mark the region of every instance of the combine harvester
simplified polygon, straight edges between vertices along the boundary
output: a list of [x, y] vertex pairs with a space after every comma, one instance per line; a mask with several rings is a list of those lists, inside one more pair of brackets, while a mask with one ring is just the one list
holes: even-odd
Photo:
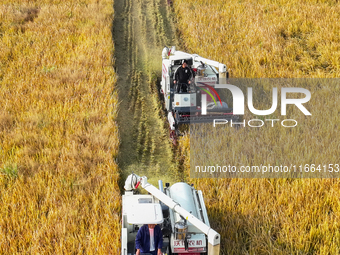
[[[220, 235], [210, 227], [202, 192], [195, 190], [192, 186], [182, 182], [176, 183], [171, 186], [166, 182], [166, 188], [163, 188], [163, 183], [159, 179], [159, 189], [147, 182], [147, 177], [141, 177], [134, 174], [127, 177], [125, 184], [125, 193], [122, 197], [122, 224], [121, 247], [121, 255], [135, 255], [135, 239], [139, 228], [144, 224], [159, 224], [162, 230], [163, 238], [163, 245], [162, 252], [168, 255], [172, 254], [185, 255], [219, 255], [220, 247]], [[138, 188], [139, 184], [150, 194], [135, 194], [133, 190]]]
[[[214, 119], [238, 120], [238, 117], [233, 115], [232, 110], [225, 102], [222, 102], [218, 94], [214, 88], [216, 84], [225, 84], [228, 78], [227, 66], [221, 63], [201, 57], [196, 54], [189, 54], [181, 51], [177, 51], [173, 45], [171, 48], [165, 47], [162, 52], [162, 76], [160, 93], [163, 95], [169, 124], [170, 134], [170, 138], [176, 145], [176, 140], [179, 134], [179, 125], [184, 124], [213, 122]], [[191, 83], [184, 92], [177, 90], [177, 86], [181, 86], [181, 84], [174, 84], [176, 70], [181, 66], [184, 60], [186, 60], [193, 73], [194, 78], [192, 79]], [[202, 114], [203, 107], [206, 106], [206, 114]]]

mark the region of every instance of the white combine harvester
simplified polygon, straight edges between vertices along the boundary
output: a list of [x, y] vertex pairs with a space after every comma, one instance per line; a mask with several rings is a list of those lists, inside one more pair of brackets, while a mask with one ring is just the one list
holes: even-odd
[[[220, 247], [220, 235], [210, 227], [205, 205], [201, 191], [197, 191], [191, 186], [186, 183], [179, 182], [174, 184], [170, 187], [167, 182], [165, 189], [161, 180], [159, 182], [159, 189], [147, 182], [147, 177], [142, 177], [132, 174], [127, 179], [125, 183], [125, 193], [122, 197], [122, 222], [121, 255], [134, 255], [136, 250], [135, 247], [135, 239], [139, 228], [144, 224], [159, 224], [162, 230], [163, 238], [163, 245], [162, 252], [168, 255], [172, 254], [185, 255], [219, 255]], [[133, 190], [138, 188], [139, 184], [150, 194], [135, 194]]]
[[[211, 122], [215, 119], [235, 119], [238, 117], [233, 115], [232, 110], [224, 101], [223, 103], [215, 89], [215, 84], [223, 84], [227, 82], [228, 74], [226, 65], [218, 62], [201, 57], [196, 54], [191, 54], [176, 50], [173, 45], [171, 48], [165, 47], [162, 52], [162, 74], [161, 87], [160, 91], [164, 98], [165, 106], [167, 113], [170, 131], [170, 138], [175, 142], [178, 135], [178, 126], [182, 124], [197, 123]], [[177, 91], [176, 87], [179, 84], [174, 84], [174, 78], [177, 68], [181, 66], [184, 60], [186, 60], [194, 75], [194, 77], [186, 92]], [[203, 107], [205, 107], [206, 114], [202, 114]]]

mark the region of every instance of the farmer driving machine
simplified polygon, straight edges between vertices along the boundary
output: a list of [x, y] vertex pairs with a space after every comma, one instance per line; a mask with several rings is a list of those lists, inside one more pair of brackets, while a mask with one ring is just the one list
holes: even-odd
[[[174, 46], [170, 48], [165, 47], [162, 52], [162, 76], [160, 92], [163, 96], [167, 113], [167, 117], [169, 124], [170, 138], [175, 145], [178, 135], [180, 135], [179, 126], [183, 124], [213, 122], [214, 119], [223, 119], [225, 120], [237, 118], [232, 114], [232, 108], [228, 108], [227, 103], [222, 101], [219, 95], [215, 89], [216, 84], [226, 83], [228, 76], [226, 65], [218, 62], [201, 57], [196, 54], [190, 54], [180, 51], [176, 51]], [[182, 84], [174, 83], [176, 72], [183, 62], [187, 63], [193, 74], [190, 84]]]
[[[202, 192], [187, 183], [179, 182], [170, 186], [167, 182], [164, 189], [163, 182], [159, 179], [159, 189], [147, 182], [147, 177], [140, 177], [134, 174], [130, 174], [126, 180], [124, 188], [126, 193], [122, 196], [122, 227], [121, 250], [121, 255], [134, 255], [136, 251], [135, 241], [139, 228], [146, 224], [158, 224], [161, 228], [163, 239], [163, 245], [162, 250], [163, 254], [184, 255], [219, 255], [220, 247], [220, 235], [214, 230], [210, 226]], [[139, 185], [149, 193], [147, 194], [137, 194], [135, 191]]]

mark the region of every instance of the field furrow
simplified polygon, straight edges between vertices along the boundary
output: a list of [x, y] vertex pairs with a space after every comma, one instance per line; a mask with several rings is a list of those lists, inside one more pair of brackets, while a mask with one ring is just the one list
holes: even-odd
[[[122, 179], [133, 172], [148, 176], [155, 181], [161, 177], [172, 181], [175, 167], [171, 145], [169, 142], [167, 126], [164, 120], [164, 115], [158, 94], [158, 84], [161, 72], [161, 53], [164, 43], [173, 43], [172, 36], [165, 38], [164, 33], [172, 34], [172, 31], [165, 31], [165, 27], [161, 25], [168, 18], [166, 6], [164, 1], [154, 0], [143, 1], [139, 0], [124, 0], [115, 2], [115, 15], [114, 30], [116, 68], [118, 75], [119, 105], [118, 122], [120, 133], [121, 143], [118, 160], [119, 165], [122, 171]], [[171, 30], [171, 25], [166, 28]]]

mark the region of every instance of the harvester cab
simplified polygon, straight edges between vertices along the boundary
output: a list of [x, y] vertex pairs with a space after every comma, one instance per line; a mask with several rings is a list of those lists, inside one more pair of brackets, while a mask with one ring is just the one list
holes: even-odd
[[[199, 123], [213, 122], [214, 119], [238, 119], [232, 114], [232, 109], [228, 107], [227, 103], [222, 101], [219, 95], [215, 89], [215, 84], [223, 84], [227, 82], [228, 76], [227, 66], [218, 62], [203, 58], [196, 54], [190, 54], [185, 52], [177, 51], [174, 46], [170, 48], [165, 47], [162, 52], [162, 74], [161, 87], [160, 91], [163, 96], [169, 124], [170, 137], [175, 144], [179, 131], [178, 127], [182, 124]], [[190, 84], [183, 85], [174, 83], [176, 71], [182, 64], [184, 60], [188, 63], [189, 68], [191, 68], [193, 75]], [[181, 89], [181, 87], [186, 87], [186, 89]]]
[[[162, 250], [163, 254], [186, 255], [218, 255], [220, 246], [220, 235], [210, 227], [202, 192], [187, 184], [182, 182], [176, 183], [171, 186], [168, 183], [164, 189], [163, 183], [160, 179], [158, 188], [148, 183], [146, 176], [142, 177], [132, 174], [127, 179], [125, 183], [125, 193], [122, 197], [122, 220], [121, 255], [134, 255], [136, 251], [135, 241], [139, 228], [144, 224], [157, 224], [161, 227], [163, 239], [163, 245]], [[149, 194], [137, 194], [133, 191], [141, 185]]]

